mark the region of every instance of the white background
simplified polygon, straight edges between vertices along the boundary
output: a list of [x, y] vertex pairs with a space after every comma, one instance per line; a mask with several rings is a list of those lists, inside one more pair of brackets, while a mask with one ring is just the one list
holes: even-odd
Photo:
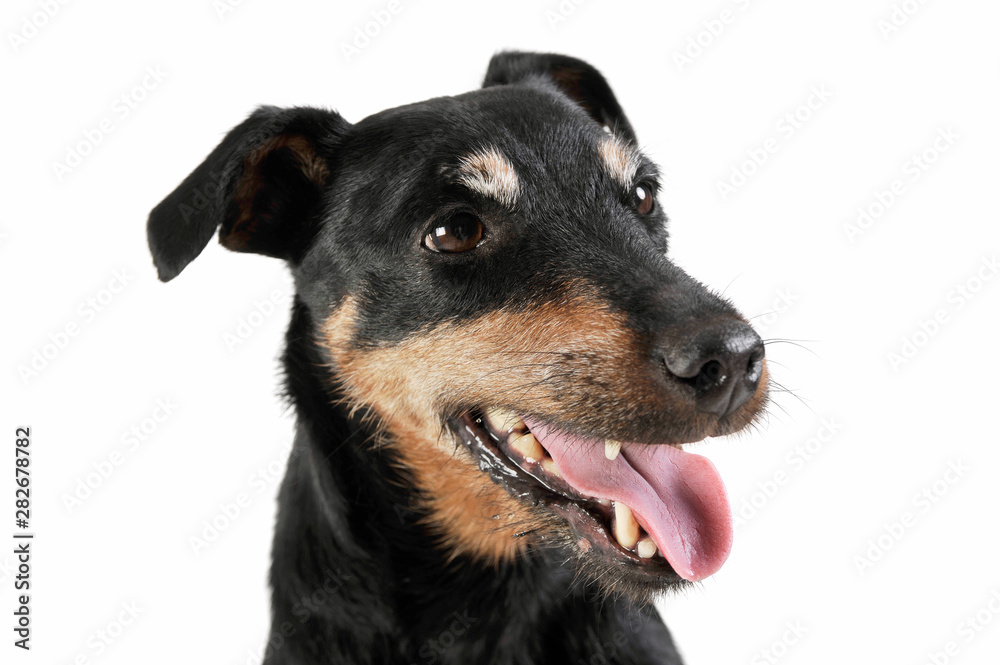
[[[2, 541], [12, 543], [14, 427], [30, 424], [33, 436], [33, 651], [13, 649], [13, 545], [0, 545], [1, 662], [74, 663], [256, 662], [268, 625], [267, 569], [277, 484], [291, 438], [292, 420], [278, 398], [278, 363], [291, 285], [280, 262], [210, 247], [174, 283], [157, 283], [145, 243], [145, 215], [257, 104], [328, 106], [354, 121], [383, 108], [475, 88], [493, 51], [510, 47], [568, 53], [592, 62], [605, 73], [648, 151], [667, 174], [660, 202], [672, 215], [672, 257], [691, 273], [731, 297], [768, 337], [800, 341], [767, 347], [773, 375], [799, 397], [778, 393], [762, 431], [703, 445], [729, 484], [734, 509], [745, 511], [728, 565], [696, 590], [661, 602], [661, 610], [690, 664], [769, 662], [794, 663], [996, 663], [1000, 645], [1000, 553], [998, 529], [997, 338], [1000, 280], [987, 262], [1000, 256], [996, 195], [1000, 57], [996, 34], [1000, 5], [984, 1], [909, 3], [888, 35], [896, 1], [637, 3], [603, 1], [487, 4], [403, 0], [389, 23], [349, 58], [343, 49], [388, 2], [325, 3], [245, 1], [226, 12], [211, 0], [152, 4], [107, 0], [66, 4], [47, 19], [38, 1], [7, 0], [2, 16], [4, 216], [0, 219], [2, 330]], [[243, 494], [245, 507], [207, 547], [196, 553], [190, 540]], [[741, 167], [752, 174], [725, 198], [718, 189]], [[881, 215], [850, 238], [860, 206]], [[77, 150], [89, 153], [60, 178], [56, 166]], [[243, 344], [226, 344], [250, 318], [257, 324]], [[269, 316], [250, 316], [277, 290], [279, 304]], [[123, 603], [135, 605], [139, 617], [119, 627]], [[744, 162], [766, 145], [775, 149], [760, 166]], [[945, 318], [929, 335], [920, 328], [940, 310]], [[154, 425], [158, 399], [170, 405], [171, 414]], [[904, 337], [919, 345], [900, 365]], [[965, 622], [979, 612], [980, 631]]]

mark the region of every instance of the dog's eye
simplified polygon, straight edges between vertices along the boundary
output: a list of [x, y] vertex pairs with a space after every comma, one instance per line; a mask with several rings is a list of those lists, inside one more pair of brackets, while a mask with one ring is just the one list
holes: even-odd
[[654, 191], [651, 185], [643, 183], [636, 185], [633, 191], [632, 198], [633, 205], [640, 215], [647, 215], [652, 212], [654, 205]]
[[435, 252], [450, 253], [464, 252], [475, 248], [480, 242], [483, 236], [483, 226], [479, 218], [468, 212], [459, 212], [452, 215], [434, 227], [425, 237], [423, 243], [425, 247]]

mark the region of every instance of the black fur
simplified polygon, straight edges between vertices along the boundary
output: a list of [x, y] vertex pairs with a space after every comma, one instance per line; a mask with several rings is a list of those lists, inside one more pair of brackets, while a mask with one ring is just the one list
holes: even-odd
[[[738, 317], [734, 309], [665, 259], [667, 240], [663, 213], [637, 216], [628, 194], [608, 178], [594, 151], [606, 128], [632, 143], [636, 135], [602, 76], [588, 64], [563, 55], [504, 53], [492, 59], [483, 90], [388, 110], [351, 125], [333, 111], [263, 107], [234, 129], [197, 169], [149, 215], [149, 243], [162, 280], [174, 279], [201, 251], [217, 228], [226, 247], [277, 256], [288, 261], [297, 289], [284, 359], [288, 393], [298, 416], [295, 446], [280, 493], [272, 572], [273, 623], [265, 664], [562, 663], [569, 665], [680, 663], [669, 634], [647, 599], [608, 595], [557, 549], [535, 550], [519, 561], [494, 568], [466, 559], [451, 561], [419, 521], [418, 490], [389, 447], [372, 452], [372, 419], [339, 403], [339, 389], [317, 326], [351, 293], [361, 305], [353, 342], [360, 347], [393, 344], [444, 320], [463, 321], [500, 308], [517, 309], [559, 295], [558, 285], [589, 284], [654, 347], [659, 335], [698, 320]], [[514, 164], [524, 186], [515, 211], [455, 185], [442, 166], [486, 144], [497, 146]], [[454, 209], [475, 208], [489, 230], [481, 248], [467, 254], [443, 255], [423, 251], [419, 243], [432, 221]], [[655, 415], [622, 420], [621, 427], [635, 441], [653, 443], [671, 432], [683, 441], [686, 425]], [[655, 189], [656, 168], [644, 160], [639, 176]], [[297, 137], [290, 145], [274, 139]]]

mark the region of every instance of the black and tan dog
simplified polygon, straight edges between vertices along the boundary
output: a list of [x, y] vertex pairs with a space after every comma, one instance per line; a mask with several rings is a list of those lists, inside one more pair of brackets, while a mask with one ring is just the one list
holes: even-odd
[[273, 620], [266, 664], [679, 663], [679, 656], [649, 600], [659, 591], [692, 583], [716, 572], [728, 555], [733, 531], [725, 490], [712, 464], [678, 445], [740, 430], [760, 416], [768, 393], [763, 344], [735, 308], [667, 260], [666, 217], [656, 204], [657, 168], [636, 148], [636, 136], [602, 75], [583, 61], [557, 55], [502, 53], [490, 62], [483, 89], [383, 111], [352, 125], [335, 112], [310, 108], [261, 108], [229, 133], [209, 157], [150, 214], [147, 235], [161, 280], [173, 280], [216, 233], [226, 248], [284, 258], [297, 287], [284, 359], [288, 394], [298, 414], [295, 448], [282, 488], [272, 564]]

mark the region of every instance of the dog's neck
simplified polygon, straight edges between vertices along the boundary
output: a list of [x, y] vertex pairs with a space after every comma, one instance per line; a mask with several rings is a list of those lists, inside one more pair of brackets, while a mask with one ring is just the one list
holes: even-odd
[[369, 430], [340, 406], [315, 337], [314, 326], [306, 306], [295, 304], [284, 357], [288, 392], [298, 414], [296, 441], [282, 488], [271, 574], [273, 593], [273, 622], [266, 663], [298, 662], [322, 654], [323, 662], [377, 663], [414, 662], [508, 663], [504, 653], [538, 653], [538, 662], [578, 663], [570, 655], [604, 653], [608, 662], [675, 662], [671, 654], [662, 652], [649, 661], [640, 655], [648, 631], [665, 630], [652, 608], [596, 596], [553, 554], [534, 553], [517, 562], [494, 567], [463, 559], [449, 561], [420, 523], [420, 509], [386, 453], [374, 456], [367, 447]]

